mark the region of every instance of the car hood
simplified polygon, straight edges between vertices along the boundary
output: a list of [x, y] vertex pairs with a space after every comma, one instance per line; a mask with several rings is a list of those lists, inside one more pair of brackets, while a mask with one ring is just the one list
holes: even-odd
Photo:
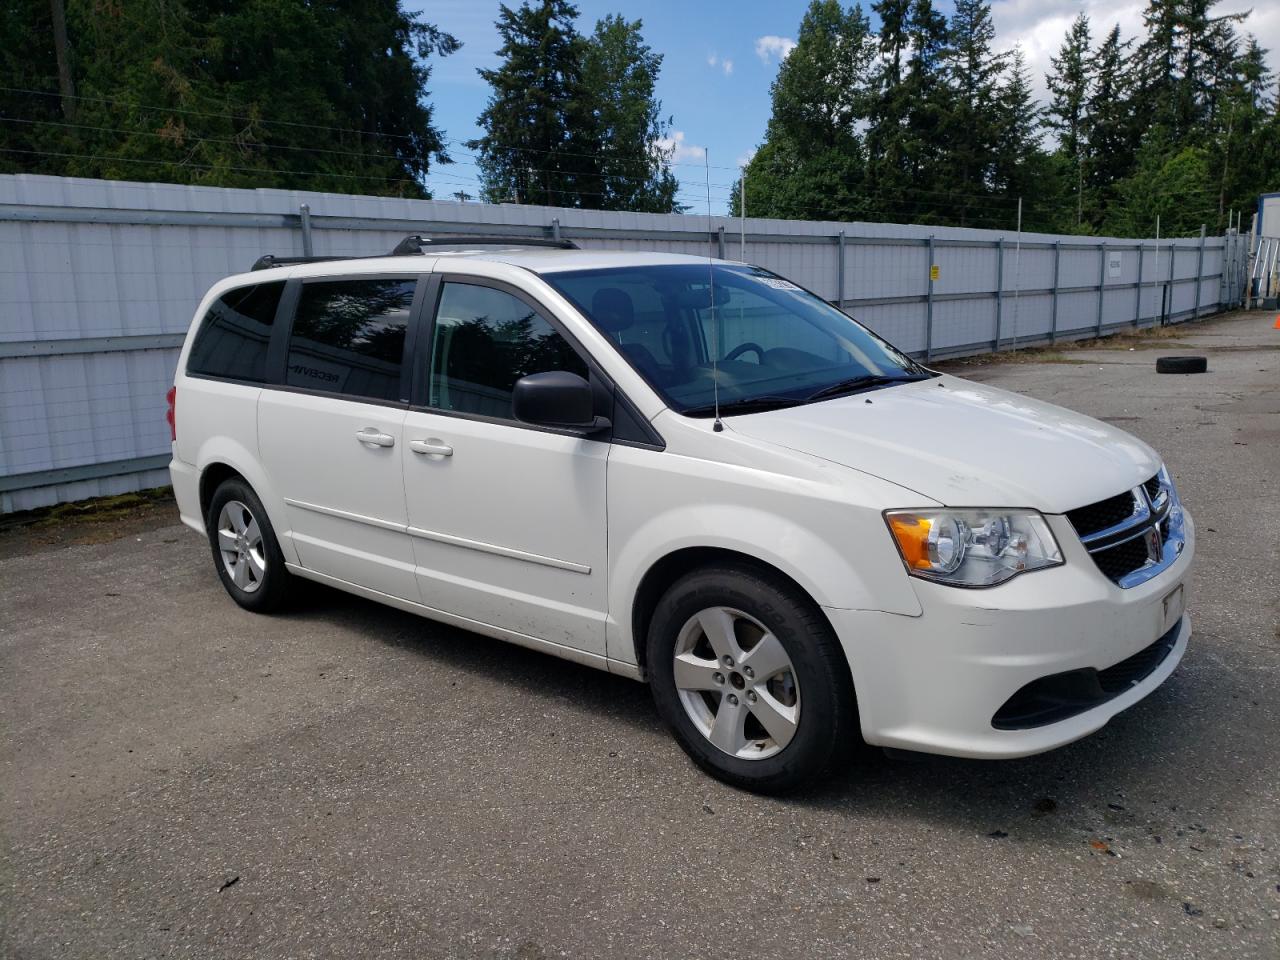
[[900, 485], [948, 506], [1029, 507], [1048, 513], [1061, 513], [1133, 488], [1158, 472], [1160, 457], [1141, 440], [1098, 420], [1013, 393], [948, 375], [816, 403], [732, 418], [727, 425], [745, 435], [828, 460]]

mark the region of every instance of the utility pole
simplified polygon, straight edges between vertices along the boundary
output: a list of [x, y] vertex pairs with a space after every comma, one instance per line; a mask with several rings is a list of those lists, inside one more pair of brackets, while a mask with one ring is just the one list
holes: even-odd
[[740, 261], [746, 264], [745, 247], [745, 209], [746, 199], [745, 188], [747, 173], [747, 165], [743, 164], [740, 182]]
[[74, 118], [76, 110], [75, 103], [75, 89], [69, 59], [64, 0], [50, 0], [50, 6], [62, 109], [65, 117], [70, 120]]

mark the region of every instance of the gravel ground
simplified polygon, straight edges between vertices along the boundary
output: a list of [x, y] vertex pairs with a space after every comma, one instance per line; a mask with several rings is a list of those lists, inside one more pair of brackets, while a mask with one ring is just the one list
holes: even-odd
[[[0, 952], [5, 957], [505, 957], [1035, 957], [1280, 957], [1280, 632], [1277, 628], [1280, 557], [1280, 334], [1267, 314], [1238, 315], [1185, 328], [1154, 350], [1124, 342], [1003, 362], [952, 366], [953, 371], [1099, 416], [1143, 437], [1164, 453], [1201, 534], [1191, 607], [1196, 632], [1184, 664], [1160, 690], [1089, 739], [1037, 758], [1002, 762], [866, 757], [844, 776], [803, 797], [775, 801], [733, 791], [697, 773], [660, 727], [646, 687], [318, 588], [289, 616], [262, 618], [241, 611], [221, 592], [204, 543], [169, 516], [89, 542], [32, 540], [0, 553]], [[1156, 353], [1206, 353], [1207, 376], [1156, 376]]]

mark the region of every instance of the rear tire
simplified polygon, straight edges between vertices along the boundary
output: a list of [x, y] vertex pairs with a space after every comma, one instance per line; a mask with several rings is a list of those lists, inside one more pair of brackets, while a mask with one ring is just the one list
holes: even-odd
[[854, 693], [847, 660], [827, 621], [811, 600], [782, 578], [745, 564], [699, 570], [675, 583], [659, 601], [649, 629], [647, 659], [653, 695], [661, 715], [690, 759], [712, 776], [743, 789], [766, 794], [786, 793], [844, 765], [860, 740]]
[[253, 490], [242, 478], [232, 477], [220, 484], [211, 498], [205, 522], [215, 567], [224, 587], [236, 603], [250, 611], [264, 613], [280, 609], [286, 602], [293, 578], [285, 568], [285, 562], [276, 536], [261, 501]]

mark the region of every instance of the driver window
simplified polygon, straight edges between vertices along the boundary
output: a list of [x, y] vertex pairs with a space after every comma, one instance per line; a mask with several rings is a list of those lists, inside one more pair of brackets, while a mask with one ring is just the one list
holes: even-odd
[[510, 401], [515, 382], [526, 375], [555, 370], [568, 371], [588, 379], [588, 366], [551, 324], [524, 301], [502, 290], [473, 284], [444, 282], [433, 329], [428, 403], [434, 408], [515, 420]]

